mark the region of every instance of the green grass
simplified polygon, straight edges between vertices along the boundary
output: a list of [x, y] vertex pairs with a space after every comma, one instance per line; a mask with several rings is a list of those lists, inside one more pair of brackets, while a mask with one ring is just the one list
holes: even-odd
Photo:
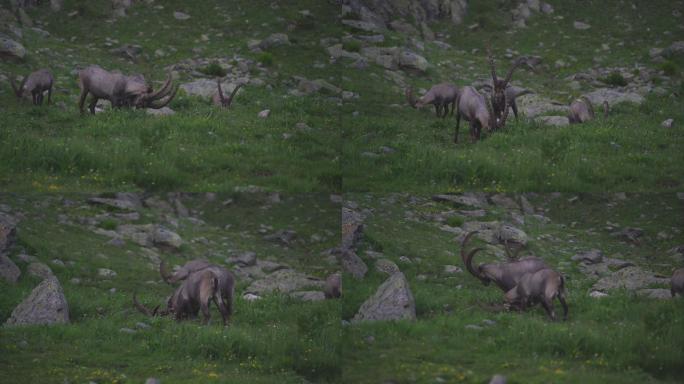
[[[111, 20], [111, 2], [103, 0], [66, 2], [63, 12], [56, 14], [42, 8], [29, 10], [30, 17], [51, 35], [47, 38], [27, 32], [22, 42], [30, 53], [24, 63], [0, 61], [0, 74], [26, 74], [28, 68], [49, 67], [57, 78], [53, 101], [64, 107], [38, 108], [17, 101], [8, 87], [0, 87], [0, 112], [3, 117], [3, 128], [0, 132], [0, 189], [7, 191], [53, 191], [147, 190], [228, 191], [239, 185], [257, 185], [267, 189], [298, 192], [339, 191], [341, 183], [339, 164], [339, 134], [332, 111], [336, 101], [316, 96], [297, 98], [288, 95], [292, 75], [303, 75], [334, 80], [338, 70], [331, 66], [312, 68], [311, 62], [327, 62], [327, 54], [309, 41], [339, 34], [334, 18], [337, 9], [316, 1], [299, 2], [296, 7], [265, 8], [250, 1], [230, 2], [210, 1], [188, 7], [182, 0], [165, 2], [162, 10], [145, 4], [135, 4], [124, 18]], [[149, 81], [161, 81], [166, 75], [165, 67], [190, 58], [233, 58], [237, 56], [269, 65], [268, 75], [253, 72], [273, 87], [246, 85], [227, 112], [208, 105], [209, 101], [180, 94], [169, 106], [177, 112], [175, 116], [156, 118], [139, 111], [108, 111], [96, 116], [79, 116], [77, 109], [78, 87], [73, 70], [92, 64], [127, 73], [143, 73]], [[274, 48], [260, 55], [247, 50], [247, 40], [264, 37], [276, 32], [287, 32], [293, 45]], [[141, 45], [143, 53], [134, 63], [114, 56], [108, 50], [128, 43]], [[321, 21], [291, 31], [286, 30], [289, 23], [301, 20], [301, 9], [307, 9]], [[211, 76], [222, 76], [226, 72], [214, 62], [200, 70]], [[188, 21], [176, 21], [173, 11], [182, 11], [192, 15]], [[272, 109], [269, 119], [259, 119], [256, 114], [263, 109]], [[311, 130], [297, 130], [295, 124], [305, 122]], [[66, 23], [62, 20], [72, 11], [80, 12]], [[154, 55], [160, 48], [166, 53], [162, 58]], [[180, 82], [195, 80], [183, 74]]]
[[[683, 218], [675, 213], [683, 207], [673, 195], [654, 194], [628, 195], [628, 200], [615, 202], [610, 195], [581, 194], [576, 202], [569, 202], [570, 194], [553, 199], [548, 195], [530, 196], [532, 205], [544, 207], [552, 223], [544, 224], [528, 217], [523, 228], [531, 238], [528, 249], [565, 275], [568, 288], [569, 320], [564, 322], [550, 322], [539, 306], [525, 313], [514, 313], [501, 310], [502, 295], [495, 286], [486, 287], [466, 272], [450, 275], [443, 273], [443, 266], [449, 264], [462, 266], [453, 234], [438, 230], [439, 223], [403, 219], [410, 210], [419, 217], [425, 214], [453, 209], [449, 204], [435, 204], [426, 196], [411, 197], [399, 194], [356, 194], [346, 197], [374, 213], [366, 220], [362, 249], [376, 249], [380, 243], [385, 257], [396, 262], [407, 277], [416, 302], [417, 321], [367, 323], [347, 326], [343, 330], [343, 382], [364, 383], [392, 382], [403, 383], [486, 383], [493, 374], [504, 374], [511, 383], [609, 383], [678, 382], [684, 366], [684, 352], [680, 347], [684, 339], [684, 309], [680, 300], [663, 301], [638, 297], [627, 292], [615, 291], [608, 297], [597, 300], [587, 296], [593, 281], [580, 273], [570, 257], [578, 252], [592, 248], [602, 249], [606, 256], [627, 259], [644, 268], [667, 275], [679, 264], [667, 250], [684, 241], [680, 230]], [[373, 270], [371, 259], [364, 258], [369, 265], [369, 276], [346, 286], [342, 312], [343, 320], [353, 317], [360, 305], [387, 276]], [[617, 240], [604, 229], [606, 221], [643, 228], [646, 236], [638, 248]], [[487, 220], [502, 220], [508, 215], [499, 208], [489, 208]], [[656, 234], [662, 230], [675, 236], [670, 239], [657, 239]], [[479, 262], [492, 260], [491, 254], [484, 252]], [[471, 323], [484, 328], [478, 331], [464, 328]], [[400, 262], [399, 256], [408, 256], [413, 262], [409, 264]], [[485, 325], [484, 319], [496, 321], [494, 325]], [[587, 234], [592, 228], [597, 234]]]
[[[26, 214], [19, 227], [18, 247], [12, 251], [11, 258], [22, 249], [50, 266], [62, 284], [69, 307], [71, 324], [47, 327], [37, 326], [0, 328], [0, 361], [4, 377], [12, 377], [15, 383], [55, 382], [142, 382], [147, 377], [158, 377], [164, 382], [302, 383], [303, 378], [316, 383], [335, 382], [340, 375], [339, 352], [340, 339], [339, 301], [304, 303], [279, 295], [269, 295], [257, 302], [244, 302], [241, 293], [248, 284], [238, 279], [234, 315], [228, 328], [222, 328], [218, 311], [212, 306], [212, 325], [202, 326], [197, 319], [179, 323], [167, 318], [150, 319], [134, 310], [131, 295], [136, 291], [140, 300], [148, 305], [163, 302], [173, 288], [159, 282], [159, 274], [135, 244], [128, 242], [121, 248], [105, 244], [107, 239], [80, 226], [56, 225], [57, 216], [61, 214], [71, 217], [96, 217], [105, 209], [86, 206], [64, 208], [60, 196], [34, 194], [21, 197], [2, 195], [1, 202]], [[195, 257], [206, 257], [221, 264], [227, 256], [246, 250], [255, 251], [259, 258], [279, 260], [307, 273], [322, 277], [336, 268], [321, 261], [320, 252], [337, 244], [335, 232], [339, 225], [338, 207], [330, 203], [327, 195], [307, 195], [284, 197], [282, 202], [264, 210], [265, 195], [219, 195], [214, 202], [207, 202], [201, 194], [183, 199], [188, 209], [206, 213], [198, 216], [207, 222], [202, 226], [179, 217], [179, 228], [175, 229], [186, 240], [181, 253], [160, 253], [163, 259], [178, 264]], [[26, 274], [25, 265], [19, 263], [24, 273], [16, 286], [0, 281], [0, 322], [4, 323], [15, 307], [39, 282]], [[262, 225], [271, 225], [274, 229], [291, 228], [297, 232], [298, 240], [287, 248], [263, 239]], [[140, 223], [161, 222], [164, 213], [150, 209], [142, 209]], [[97, 268], [110, 268], [118, 273], [113, 279], [97, 278]], [[138, 322], [146, 322], [151, 326], [131, 335], [118, 331], [123, 327], [135, 329]], [[67, 199], [81, 202], [86, 196], [68, 194]], [[65, 262], [66, 266], [53, 265], [50, 261], [57, 258]], [[308, 241], [314, 233], [320, 237], [319, 242]], [[234, 199], [232, 205], [222, 205], [228, 198]], [[71, 283], [71, 278], [80, 278], [80, 284]]]
[[[403, 90], [390, 80], [379, 66], [372, 65], [360, 71], [348, 66], [343, 69], [343, 87], [359, 93], [360, 99], [345, 102], [341, 115], [343, 149], [342, 162], [344, 185], [346, 191], [443, 191], [447, 190], [528, 191], [680, 190], [684, 179], [682, 168], [684, 133], [682, 129], [662, 130], [659, 123], [668, 118], [682, 119], [682, 76], [668, 68], [670, 79], [654, 78], [653, 84], [667, 87], [665, 96], [649, 95], [643, 106], [621, 104], [613, 108], [607, 120], [600, 118], [587, 124], [557, 128], [543, 126], [523, 118], [517, 121], [510, 115], [505, 131], [496, 133], [475, 144], [469, 143], [468, 122], [461, 121], [459, 144], [453, 144], [455, 118], [437, 119], [430, 108], [417, 111], [407, 107]], [[462, 26], [454, 27], [443, 21], [430, 27], [454, 48], [445, 50], [426, 42], [424, 51], [419, 51], [432, 65], [426, 74], [405, 73], [406, 84], [426, 89], [439, 82], [452, 82], [462, 87], [490, 76], [485, 53], [486, 44], [491, 43], [500, 76], [508, 70], [511, 60], [503, 57], [509, 48], [523, 55], [539, 55], [543, 60], [535, 72], [519, 68], [513, 76], [513, 83], [530, 89], [542, 96], [567, 104], [582, 93], [569, 87], [568, 76], [597, 67], [632, 67], [636, 62], [659, 71], [662, 65], [651, 60], [647, 51], [653, 47], [666, 47], [676, 40], [673, 31], [679, 30], [676, 17], [672, 16], [671, 2], [665, 1], [638, 5], [636, 10], [628, 10], [616, 1], [587, 1], [580, 7], [567, 2], [551, 1], [556, 13], [550, 15], [534, 14], [525, 28], [508, 33], [509, 8], [500, 6], [494, 1], [480, 1], [472, 5]], [[402, 46], [403, 36], [387, 32], [385, 46]], [[592, 26], [589, 31], [576, 31], [572, 25], [574, 20], [583, 20]], [[378, 151], [382, 145], [397, 149], [393, 154], [383, 154]], [[569, 66], [555, 69], [554, 61], [564, 60]], [[670, 59], [680, 68], [683, 59], [679, 56]], [[472, 30], [466, 27], [477, 22], [485, 26]], [[603, 43], [609, 44], [610, 51], [603, 51]], [[367, 152], [379, 153], [379, 156], [367, 156]], [[581, 92], [587, 92], [596, 87], [592, 85]]]

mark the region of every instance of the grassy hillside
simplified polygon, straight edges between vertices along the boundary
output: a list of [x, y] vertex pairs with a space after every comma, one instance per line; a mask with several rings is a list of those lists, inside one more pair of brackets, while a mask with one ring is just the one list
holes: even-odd
[[[463, 24], [457, 27], [444, 23], [431, 26], [439, 40], [452, 45], [447, 49], [426, 41], [422, 50], [406, 35], [389, 31], [383, 43], [362, 45], [385, 47], [406, 47], [425, 57], [431, 65], [425, 73], [401, 70], [392, 73], [369, 60], [369, 67], [359, 71], [349, 64], [343, 71], [343, 88], [360, 93], [360, 99], [345, 103], [342, 111], [344, 187], [350, 191], [426, 191], [445, 190], [532, 191], [681, 190], [684, 174], [680, 165], [683, 159], [682, 73], [684, 58], [674, 55], [654, 62], [649, 55], [650, 48], [665, 48], [682, 37], [682, 3], [675, 1], [584, 1], [580, 5], [573, 2], [549, 1], [556, 10], [551, 14], [533, 13], [525, 29], [512, 28], [511, 1], [473, 1]], [[459, 145], [453, 143], [455, 118], [437, 119], [432, 108], [416, 111], [405, 105], [404, 88], [394, 80], [398, 74], [408, 86], [423, 90], [441, 82], [452, 82], [462, 87], [490, 77], [485, 48], [490, 43], [496, 59], [499, 76], [504, 76], [513, 59], [521, 55], [539, 56], [541, 61], [536, 70], [520, 69], [515, 72], [512, 83], [532, 90], [539, 96], [567, 105], [576, 97], [601, 87], [621, 90], [611, 83], [583, 81], [576, 85], [567, 77], [595, 69], [615, 69], [635, 77], [652, 70], [651, 88], [663, 87], [661, 93], [645, 93], [646, 101], [639, 106], [626, 103], [615, 105], [607, 119], [600, 118], [589, 123], [562, 127], [545, 126], [522, 117], [516, 121], [511, 114], [505, 131], [496, 133], [475, 144], [470, 144], [467, 123], [461, 120]], [[675, 123], [672, 129], [661, 128], [661, 122], [672, 117]], [[589, 30], [574, 29], [574, 21], [589, 23]], [[348, 33], [361, 34], [347, 27]], [[394, 150], [387, 154], [384, 146]]]
[[[323, 93], [300, 97], [287, 93], [298, 85], [293, 76], [324, 79], [338, 86], [337, 70], [327, 64], [327, 56], [318, 43], [319, 38], [339, 35], [339, 28], [334, 22], [337, 9], [326, 2], [306, 1], [274, 7], [249, 1], [207, 1], [192, 5], [183, 1], [168, 1], [150, 4], [136, 2], [123, 18], [114, 18], [110, 0], [90, 1], [67, 1], [62, 12], [51, 13], [46, 6], [27, 10], [35, 25], [50, 34], [47, 38], [27, 27], [21, 40], [29, 52], [25, 62], [0, 62], [0, 73], [8, 77], [44, 67], [50, 68], [56, 77], [55, 107], [41, 108], [17, 102], [6, 80], [0, 89], [0, 111], [3, 122], [0, 132], [0, 186], [4, 191], [169, 190], [232, 190], [234, 186], [257, 185], [265, 188], [303, 192], [336, 190], [340, 189], [339, 156], [340, 141], [334, 111], [338, 98]], [[92, 64], [127, 73], [141, 73], [157, 87], [166, 76], [168, 67], [189, 59], [226, 60], [235, 68], [238, 61], [246, 61], [252, 79], [259, 78], [264, 85], [247, 84], [237, 96], [229, 112], [210, 106], [209, 100], [180, 93], [170, 105], [177, 114], [165, 117], [148, 116], [142, 111], [106, 111], [95, 116], [80, 116], [77, 109], [78, 91], [76, 70]], [[273, 33], [287, 33], [291, 44], [256, 53], [249, 50], [246, 43], [251, 39], [264, 39]], [[109, 52], [126, 44], [140, 45], [142, 51], [134, 61]], [[200, 78], [197, 72], [179, 72], [178, 84]], [[175, 20], [176, 10], [191, 15], [188, 20]], [[258, 112], [270, 108], [271, 116], [265, 120], [257, 117]], [[204, 69], [212, 79], [217, 70], [209, 64]], [[310, 11], [310, 17], [299, 12]]]
[[[565, 195], [555, 198], [547, 194], [531, 197], [531, 204], [550, 221], [525, 216], [525, 225], [519, 226], [530, 238], [527, 252], [542, 258], [565, 275], [568, 289], [569, 317], [567, 321], [550, 322], [539, 305], [524, 314], [502, 310], [503, 295], [493, 284], [485, 287], [465, 270], [459, 255], [460, 248], [455, 234], [439, 229], [443, 225], [458, 227], [469, 221], [511, 220], [511, 211], [491, 205], [482, 218], [469, 218], [452, 212], [469, 208], [447, 203], [436, 203], [427, 196], [413, 196], [406, 194], [354, 194], [349, 197], [365, 215], [363, 239], [358, 253], [369, 265], [369, 274], [361, 281], [345, 275], [348, 290], [343, 300], [342, 319], [350, 320], [361, 305], [388, 276], [374, 269], [374, 260], [382, 257], [395, 262], [406, 276], [415, 299], [417, 320], [353, 324], [345, 327], [342, 341], [343, 381], [349, 383], [486, 383], [493, 374], [504, 374], [511, 383], [674, 383], [680, 381], [684, 358], [681, 346], [684, 341], [684, 307], [681, 300], [660, 300], [641, 297], [628, 290], [609, 291], [607, 297], [595, 298], [588, 296], [595, 279], [584, 275], [570, 256], [594, 248], [601, 250], [607, 257], [624, 259], [642, 268], [670, 277], [673, 267], [682, 267], [682, 257], [670, 250], [683, 242], [682, 202], [671, 195], [629, 195], [625, 201], [610, 195]], [[637, 246], [611, 236], [609, 227], [638, 227], [645, 231]], [[491, 247], [475, 258], [475, 263], [501, 261], [503, 257], [494, 257]], [[445, 272], [446, 265], [460, 266], [464, 272]], [[449, 217], [444, 223], [433, 220], [441, 213]], [[560, 305], [556, 301], [556, 311], [560, 314]]]
[[[250, 303], [241, 296], [249, 282], [238, 277], [234, 314], [229, 328], [222, 328], [218, 311], [212, 306], [212, 325], [202, 326], [198, 319], [177, 323], [169, 318], [148, 318], [134, 309], [131, 300], [134, 291], [148, 307], [163, 302], [173, 288], [163, 283], [149, 255], [156, 253], [173, 265], [200, 256], [225, 266], [225, 258], [247, 251], [255, 252], [258, 259], [289, 264], [293, 269], [321, 278], [336, 270], [336, 266], [325, 261], [322, 252], [338, 243], [339, 206], [330, 202], [327, 195], [286, 196], [280, 203], [271, 203], [262, 195], [223, 195], [210, 202], [203, 195], [187, 196], [182, 200], [192, 215], [182, 218], [161, 209], [141, 208], [139, 220], [127, 221], [106, 208], [86, 204], [84, 195], [1, 196], [2, 210], [23, 219], [18, 226], [17, 244], [9, 252], [23, 273], [17, 285], [0, 282], [0, 322], [4, 323], [16, 305], [24, 299], [40, 281], [27, 272], [27, 264], [19, 262], [18, 254], [27, 254], [48, 265], [60, 281], [69, 306], [71, 325], [0, 327], [0, 364], [3, 376], [15, 383], [36, 383], [90, 382], [107, 383], [143, 382], [147, 377], [157, 377], [164, 383], [198, 382], [209, 383], [270, 383], [333, 382], [340, 376], [339, 352], [340, 334], [339, 301], [302, 302], [285, 295], [271, 294]], [[109, 238], [96, 233], [86, 223], [100, 229], [115, 230], [120, 225], [158, 223], [175, 231], [185, 240], [178, 253], [145, 248], [130, 240], [119, 247], [108, 243]], [[288, 247], [263, 237], [281, 229], [295, 230], [298, 236]], [[98, 268], [109, 268], [118, 274], [112, 278], [98, 277]], [[121, 328], [134, 329], [134, 334]]]

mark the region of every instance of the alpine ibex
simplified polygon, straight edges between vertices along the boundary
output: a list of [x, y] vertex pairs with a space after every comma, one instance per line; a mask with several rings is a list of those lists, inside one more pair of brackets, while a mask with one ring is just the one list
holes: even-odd
[[[535, 93], [528, 89], [515, 86], [508, 84], [504, 92], [504, 96], [509, 103], [511, 109], [513, 110], [514, 116], [517, 120], [518, 116], [518, 109], [516, 99], [524, 95]], [[488, 92], [492, 92], [492, 88], [491, 84], [485, 84], [480, 87], [480, 89], [484, 89]]]
[[[494, 58], [490, 48], [487, 48], [489, 62], [491, 70], [492, 82], [493, 88], [491, 96], [491, 102], [494, 115], [498, 120], [503, 120], [504, 111], [507, 112], [509, 103], [512, 103], [508, 97], [507, 99], [506, 90], [516, 68], [523, 64], [530, 66], [524, 58], [518, 58], [513, 64], [509, 70], [504, 80], [499, 79], [496, 74], [496, 70]], [[495, 128], [504, 127], [501, 125]]]
[[133, 296], [134, 305], [143, 313], [149, 316], [173, 314], [177, 321], [190, 317], [195, 317], [200, 309], [204, 317], [203, 323], [208, 324], [210, 320], [210, 314], [209, 307], [211, 300], [215, 303], [221, 313], [224, 326], [225, 326], [230, 315], [230, 308], [225, 305], [227, 299], [223, 297], [222, 290], [220, 286], [220, 276], [211, 268], [201, 270], [191, 273], [174, 292], [167, 302], [166, 310], [158, 311], [158, 307], [153, 310], [150, 310], [137, 301], [136, 295]]
[[[569, 109], [568, 119], [571, 124], [578, 123], [583, 123], [594, 119], [595, 115], [592, 103], [588, 98], [584, 97], [580, 97], [571, 103]], [[609, 106], [607, 101], [604, 101], [603, 105], [604, 113], [604, 117], [608, 117]]]
[[47, 69], [40, 69], [30, 74], [23, 78], [18, 88], [13, 80], [10, 76], [10, 84], [16, 96], [20, 99], [30, 93], [32, 97], [32, 101], [33, 105], [42, 105], [44, 92], [48, 91], [48, 105], [51, 105], [51, 96], [54, 79], [52, 73]]
[[212, 96], [212, 101], [215, 106], [226, 108], [230, 108], [234, 97], [237, 92], [243, 85], [242, 83], [237, 84], [230, 95], [226, 98], [221, 88], [221, 83], [220, 79], [217, 79], [217, 84], [218, 88], [217, 93]]
[[325, 298], [329, 299], [336, 298], [340, 298], [342, 290], [341, 279], [341, 275], [338, 273], [329, 275], [326, 279], [324, 289]]
[[674, 271], [670, 284], [671, 284], [671, 294], [673, 298], [677, 293], [681, 296], [684, 295], [684, 268], [681, 268]]
[[517, 285], [511, 289], [505, 294], [505, 298], [508, 304], [515, 305], [519, 305], [523, 311], [529, 306], [540, 302], [552, 320], [556, 320], [553, 300], [557, 297], [563, 307], [564, 313], [564, 319], [567, 319], [568, 307], [565, 298], [565, 279], [561, 274], [549, 268], [547, 268], [532, 272], [526, 273], [521, 276]]
[[210, 271], [218, 278], [218, 287], [222, 301], [218, 302], [217, 304], [223, 317], [224, 325], [232, 314], [235, 278], [231, 272], [227, 269], [218, 265], [212, 264], [205, 260], [200, 259], [196, 259], [188, 262], [178, 270], [172, 274], [168, 272], [164, 260], [160, 264], [160, 275], [165, 282], [171, 284], [188, 279], [196, 273], [200, 271]]
[[162, 87], [156, 92], [149, 86], [142, 75], [127, 76], [119, 72], [108, 72], [95, 64], [79, 71], [79, 86], [81, 90], [79, 101], [79, 109], [82, 114], [85, 100], [88, 94], [93, 94], [88, 107], [91, 113], [95, 114], [95, 107], [99, 99], [105, 99], [110, 101], [113, 107], [128, 107], [160, 109], [168, 104], [175, 96], [178, 88], [173, 86], [170, 75]]
[[461, 87], [457, 100], [457, 113], [456, 115], [457, 121], [454, 138], [454, 143], [458, 143], [458, 134], [461, 116], [464, 120], [469, 121], [471, 138], [473, 142], [480, 138], [482, 127], [490, 132], [499, 127], [504, 126], [508, 115], [508, 108], [507, 106], [501, 120], [497, 119], [494, 114], [491, 103], [473, 87], [469, 86]]
[[461, 256], [467, 271], [477, 278], [485, 285], [489, 285], [490, 282], [494, 282], [502, 291], [507, 292], [516, 286], [524, 274], [528, 273], [532, 273], [549, 267], [540, 259], [533, 256], [511, 261], [504, 263], [495, 263], [481, 264], [474, 268], [472, 264], [472, 259], [477, 252], [483, 250], [483, 248], [477, 248], [472, 250], [466, 254], [465, 250], [468, 240], [478, 231], [474, 231], [467, 234], [464, 238], [461, 245]]
[[[434, 105], [437, 118], [438, 117], [446, 117], [449, 112], [449, 105], [451, 105], [451, 112], [452, 116], [456, 106], [456, 102], [458, 97], [459, 91], [458, 87], [449, 83], [442, 83], [432, 86], [425, 95], [416, 100], [413, 95], [413, 91], [410, 87], [406, 91], [406, 95], [409, 105], [414, 108], [421, 108], [426, 105], [430, 104]], [[444, 110], [442, 115], [442, 109]]]

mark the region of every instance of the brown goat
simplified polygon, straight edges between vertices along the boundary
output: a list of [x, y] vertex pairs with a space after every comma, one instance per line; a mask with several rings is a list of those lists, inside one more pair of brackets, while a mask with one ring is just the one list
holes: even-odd
[[[449, 114], [449, 105], [451, 105], [451, 114], [452, 116], [456, 106], [456, 102], [458, 97], [459, 91], [458, 87], [449, 83], [441, 83], [431, 87], [426, 94], [416, 100], [413, 96], [413, 91], [411, 88], [407, 88], [406, 95], [409, 105], [414, 108], [421, 108], [426, 105], [431, 104], [435, 107], [436, 116], [444, 118]], [[444, 110], [442, 114], [442, 109]]]
[[[487, 47], [488, 56], [491, 72], [493, 89], [491, 96], [491, 102], [494, 115], [498, 120], [504, 120], [503, 118], [504, 112], [507, 112], [510, 101], [506, 96], [506, 90], [516, 68], [523, 64], [531, 65], [523, 58], [518, 58], [513, 64], [509, 70], [505, 78], [502, 80], [497, 77], [494, 58], [490, 47]], [[516, 118], [517, 116], [517, 112], [515, 112]]]
[[221, 83], [220, 79], [217, 79], [217, 88], [218, 86], [217, 92], [212, 97], [212, 103], [216, 106], [226, 108], [230, 108], [234, 97], [239, 89], [244, 85], [240, 83], [236, 85], [236, 86], [227, 98], [222, 91], [221, 87]]
[[95, 64], [79, 71], [79, 85], [81, 92], [79, 99], [79, 109], [82, 114], [85, 100], [89, 93], [92, 97], [89, 105], [90, 112], [94, 114], [96, 105], [99, 99], [105, 99], [110, 101], [113, 107], [127, 107], [160, 109], [167, 105], [175, 97], [178, 87], [173, 87], [170, 74], [162, 87], [156, 92], [149, 86], [142, 75], [127, 76], [119, 72], [108, 72]]
[[342, 286], [341, 275], [338, 273], [329, 275], [326, 279], [324, 289], [324, 294], [327, 299], [338, 298], [341, 296], [342, 290]]
[[490, 282], [494, 282], [503, 292], [507, 292], [516, 286], [524, 274], [531, 273], [548, 268], [544, 261], [536, 257], [529, 257], [518, 259], [503, 263], [496, 263], [480, 264], [475, 268], [472, 264], [472, 259], [477, 252], [483, 250], [483, 248], [477, 248], [472, 250], [466, 254], [465, 250], [468, 240], [478, 231], [474, 231], [467, 234], [464, 238], [461, 245], [461, 257], [468, 272], [480, 280], [485, 285], [489, 285]]
[[671, 294], [673, 298], [677, 293], [681, 296], [684, 295], [684, 268], [681, 268], [674, 271], [670, 284], [671, 284]]
[[565, 279], [561, 274], [549, 268], [545, 268], [537, 271], [523, 274], [520, 279], [517, 285], [511, 289], [505, 294], [505, 298], [508, 304], [515, 305], [519, 305], [523, 311], [529, 306], [540, 302], [552, 320], [556, 320], [553, 300], [557, 297], [563, 307], [564, 313], [564, 319], [567, 319], [568, 307], [565, 298]]
[[490, 102], [474, 88], [470, 86], [461, 87], [457, 100], [457, 112], [456, 116], [457, 120], [454, 137], [454, 143], [458, 143], [458, 134], [461, 116], [465, 120], [469, 122], [470, 127], [471, 141], [475, 141], [481, 137], [481, 131], [483, 128], [490, 132], [501, 126], [504, 126], [508, 115], [508, 107], [501, 120], [496, 119]]
[[48, 105], [51, 105], [51, 96], [54, 79], [52, 73], [47, 69], [41, 69], [31, 73], [23, 78], [18, 88], [13, 80], [10, 76], [10, 84], [16, 96], [20, 99], [30, 93], [32, 97], [32, 101], [33, 105], [42, 105], [44, 92], [48, 91]]

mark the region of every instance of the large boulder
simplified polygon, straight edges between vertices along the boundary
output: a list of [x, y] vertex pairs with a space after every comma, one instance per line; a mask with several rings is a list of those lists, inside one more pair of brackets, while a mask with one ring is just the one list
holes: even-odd
[[259, 295], [275, 292], [286, 293], [297, 291], [302, 291], [306, 288], [323, 288], [324, 282], [319, 279], [291, 269], [281, 269], [270, 274], [261, 279], [254, 281], [244, 292]]
[[344, 270], [352, 275], [355, 279], [360, 279], [364, 277], [368, 270], [367, 266], [364, 262], [356, 253], [353, 249], [342, 250], [340, 257], [340, 262]]
[[10, 283], [16, 283], [21, 275], [21, 271], [20, 270], [11, 259], [9, 259], [6, 255], [0, 254], [0, 279], [4, 280]]
[[660, 277], [651, 272], [636, 266], [628, 266], [602, 278], [593, 285], [592, 291], [597, 291], [604, 292], [613, 289], [626, 289], [632, 291], [650, 286], [654, 284], [669, 284], [670, 278]]
[[[189, 95], [193, 95], [208, 98], [217, 93], [218, 89], [216, 80], [212, 79], [200, 79], [186, 83], [180, 85], [180, 89], [184, 90]], [[239, 84], [227, 81], [222, 81], [221, 84], [222, 91], [226, 94], [230, 95]]]
[[5, 325], [22, 325], [45, 324], [69, 323], [69, 315], [67, 302], [61, 286], [56, 278], [52, 277], [44, 280], [31, 292], [29, 296], [16, 307], [7, 321]]
[[24, 59], [27, 52], [23, 45], [3, 34], [0, 34], [0, 58], [5, 59]]
[[410, 51], [401, 51], [398, 56], [398, 63], [400, 67], [419, 71], [424, 72], [428, 69], [429, 65], [428, 61], [422, 56], [417, 54]]
[[385, 25], [396, 19], [413, 20], [418, 25], [425, 22], [429, 22], [437, 20], [449, 20], [453, 25], [458, 25], [462, 23], [467, 11], [467, 0], [409, 0], [397, 1], [375, 0], [342, 0], [343, 6], [360, 16], [363, 21], [381, 26]]
[[362, 304], [358, 312], [351, 322], [372, 321], [399, 320], [416, 320], [415, 306], [415, 302], [407, 280], [402, 272], [397, 272], [390, 276], [378, 289], [373, 295]]
[[633, 92], [622, 92], [614, 89], [606, 88], [600, 88], [584, 95], [594, 106], [598, 106], [602, 105], [604, 101], [608, 102], [609, 106], [613, 106], [620, 103], [627, 102], [638, 104], [642, 104], [645, 100], [641, 95]]

